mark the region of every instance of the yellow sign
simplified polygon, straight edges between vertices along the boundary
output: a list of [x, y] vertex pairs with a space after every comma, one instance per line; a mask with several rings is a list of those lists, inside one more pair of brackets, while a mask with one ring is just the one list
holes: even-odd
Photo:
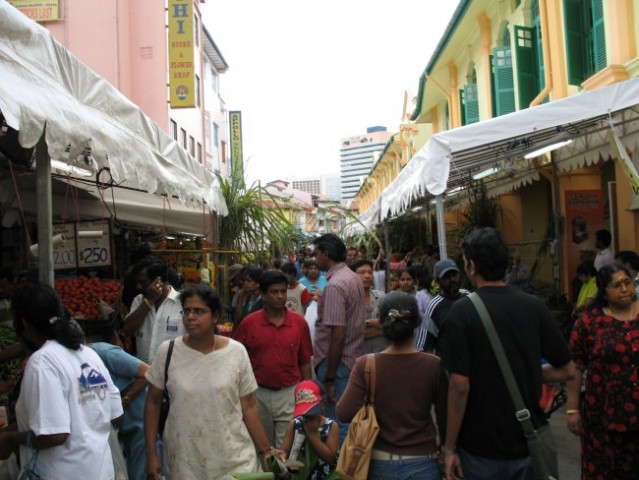
[[23, 13], [27, 17], [38, 22], [56, 21], [59, 20], [59, 0], [8, 0], [8, 2]]
[[195, 86], [193, 21], [192, 0], [168, 0], [168, 15], [169, 29], [168, 33], [170, 108], [183, 108], [194, 107], [196, 98]]
[[231, 158], [232, 173], [243, 177], [243, 153], [242, 136], [241, 111], [229, 111], [230, 136]]
[[609, 143], [613, 148], [613, 150], [616, 154], [616, 158], [621, 164], [621, 166], [629, 182], [634, 195], [639, 198], [639, 175], [634, 165], [628, 155], [625, 148], [618, 137], [611, 128], [608, 132]]

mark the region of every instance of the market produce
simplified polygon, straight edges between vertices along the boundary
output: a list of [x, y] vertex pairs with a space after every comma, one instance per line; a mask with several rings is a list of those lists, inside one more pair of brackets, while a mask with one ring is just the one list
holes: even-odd
[[84, 276], [80, 276], [75, 278], [55, 280], [54, 285], [56, 290], [60, 296], [65, 307], [69, 312], [73, 316], [80, 319], [95, 320], [99, 319], [98, 301], [101, 300], [108, 304], [112, 304], [120, 293], [123, 284], [116, 280], [103, 280], [96, 277], [90, 278]]

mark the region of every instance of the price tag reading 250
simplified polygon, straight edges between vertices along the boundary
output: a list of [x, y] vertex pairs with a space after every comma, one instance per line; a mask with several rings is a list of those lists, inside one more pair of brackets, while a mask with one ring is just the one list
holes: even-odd
[[86, 268], [111, 265], [112, 261], [111, 253], [110, 234], [110, 226], [108, 222], [95, 221], [97, 222], [83, 222], [78, 224], [77, 234], [78, 268]]

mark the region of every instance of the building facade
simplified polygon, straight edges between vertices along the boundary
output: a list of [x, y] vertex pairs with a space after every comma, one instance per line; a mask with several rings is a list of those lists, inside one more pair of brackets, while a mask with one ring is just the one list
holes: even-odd
[[[167, 15], [166, 3], [152, 0], [116, 0], [109, 2], [87, 2], [83, 0], [54, 0], [48, 4], [57, 6], [57, 18], [37, 18], [65, 48], [114, 86], [139, 107], [197, 161], [211, 170], [226, 174], [227, 123], [225, 119], [226, 109], [220, 95], [219, 78], [229, 67], [203, 24], [198, 0], [192, 0], [193, 46], [193, 70], [195, 77], [195, 106], [191, 108], [172, 109], [169, 103], [168, 77], [169, 67]], [[36, 9], [24, 9], [25, 14], [35, 13]]]
[[[410, 116], [415, 125], [429, 125], [433, 134], [475, 123], [594, 90], [639, 76], [638, 36], [639, 0], [461, 0], [420, 79], [415, 109]], [[449, 185], [445, 195], [446, 207], [445, 230], [449, 245], [459, 243], [452, 233], [463, 220], [470, 187], [482, 187], [497, 204], [497, 225], [510, 243], [521, 246], [523, 260], [530, 266], [543, 256], [547, 259], [539, 271], [540, 278], [556, 283], [562, 292], [570, 293], [570, 281], [574, 276], [577, 261], [594, 256], [593, 232], [603, 227], [613, 232], [613, 250], [638, 250], [639, 218], [636, 199], [621, 165], [606, 142], [595, 148], [576, 141], [581, 150], [570, 146], [529, 159], [500, 159], [491, 173], [483, 177], [478, 170], [468, 167], [466, 185]], [[371, 212], [385, 189], [399, 173], [396, 163], [380, 161], [358, 194], [361, 213]], [[585, 196], [592, 202], [586, 235], [575, 236], [574, 227], [582, 224], [570, 199]], [[526, 170], [529, 174], [525, 182], [507, 182], [516, 171]], [[632, 155], [637, 141], [629, 137], [624, 145]], [[427, 192], [421, 202], [427, 210], [431, 203]], [[550, 237], [556, 242], [548, 250], [542, 250]]]
[[342, 202], [348, 202], [354, 199], [361, 186], [370, 173], [372, 168], [377, 161], [391, 135], [384, 126], [368, 127], [366, 133], [361, 135], [353, 136], [341, 139], [340, 154], [341, 196]]

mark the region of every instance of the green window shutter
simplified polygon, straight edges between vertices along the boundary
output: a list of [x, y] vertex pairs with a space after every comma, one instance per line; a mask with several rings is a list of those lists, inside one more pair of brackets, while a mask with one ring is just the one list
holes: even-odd
[[498, 116], [513, 112], [515, 111], [515, 99], [513, 73], [512, 58], [512, 51], [510, 47], [493, 48], [494, 70], [494, 75], [496, 98], [496, 108]]
[[[534, 34], [534, 42], [535, 58], [537, 66], [537, 90], [540, 91], [544, 89], [545, 85], [545, 73], [543, 51], [543, 42], [541, 30], [538, 1], [534, 0], [531, 7], [532, 9], [532, 23]], [[546, 97], [543, 101], [544, 102], [548, 101], [548, 97]]]
[[465, 114], [466, 106], [465, 98], [464, 89], [460, 89], [460, 106], [461, 126], [466, 125], [466, 118]]
[[471, 83], [464, 86], [464, 90], [465, 110], [464, 114], [466, 122], [466, 124], [470, 124], [478, 122], [480, 121], [479, 115], [478, 94], [477, 83]]
[[489, 54], [489, 63], [491, 71], [490, 79], [491, 93], [491, 112], [493, 118], [497, 116], [496, 96], [495, 81], [494, 74], [495, 76], [494, 60], [494, 56]]
[[586, 77], [585, 48], [585, 34], [583, 22], [582, 0], [564, 0], [563, 4], [564, 8], [564, 19], [566, 48], [567, 56], [568, 82], [572, 85], [580, 85]]
[[445, 107], [445, 130], [449, 130], [450, 128], [450, 121], [449, 104], [450, 103], [446, 102]]
[[517, 76], [519, 99], [519, 109], [527, 108], [539, 92], [537, 77], [537, 64], [535, 44], [535, 33], [533, 28], [515, 26], [516, 49], [517, 63]]
[[595, 73], [606, 67], [607, 64], [604, 19], [603, 0], [591, 0], [593, 31], [592, 37], [593, 39], [593, 49], [594, 73]]

